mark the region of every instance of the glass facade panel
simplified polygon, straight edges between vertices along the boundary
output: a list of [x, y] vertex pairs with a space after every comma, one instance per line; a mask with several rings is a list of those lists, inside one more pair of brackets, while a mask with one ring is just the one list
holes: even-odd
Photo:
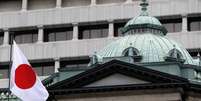
[[163, 25], [167, 30], [169, 32], [174, 32], [174, 24], [170, 23], [166, 23], [168, 24], [163, 24]]
[[50, 75], [54, 73], [54, 62], [44, 62], [40, 63], [31, 63], [32, 66], [39, 76], [46, 76]]
[[122, 36], [123, 36], [122, 31], [121, 33], [121, 29], [125, 26], [126, 22], [122, 22], [120, 23], [114, 23], [114, 35], [115, 37]]
[[160, 20], [163, 25], [167, 30], [167, 31], [171, 33], [172, 32], [180, 32], [182, 29], [182, 19], [180, 18], [176, 18], [178, 19], [164, 19]]
[[26, 31], [14, 31], [14, 38], [16, 42], [16, 43], [20, 44], [25, 43], [33, 43], [37, 42], [38, 36], [38, 31], [36, 30], [30, 30]]
[[58, 41], [67, 40], [67, 33], [65, 32], [58, 32], [56, 33], [55, 34], [55, 41]]
[[97, 4], [101, 4], [114, 3], [123, 3], [127, 1], [125, 0], [97, 0]]
[[0, 65], [0, 79], [3, 78], [3, 79], [8, 78], [8, 71], [9, 65]]
[[191, 30], [189, 31], [196, 31], [200, 30], [200, 22], [193, 22], [191, 23], [190, 24]]
[[197, 31], [201, 30], [201, 17], [189, 17], [188, 20], [188, 30], [191, 31]]
[[45, 29], [45, 33], [44, 31], [45, 34], [44, 39], [45, 42], [58, 41], [72, 40], [73, 36], [73, 28], [72, 27], [69, 27], [65, 28], [57, 28], [49, 29]]
[[61, 61], [61, 68], [73, 69], [77, 70], [75, 69], [86, 69], [87, 66], [90, 61], [90, 59], [82, 59], [78, 60], [71, 60], [65, 61]]
[[43, 76], [42, 73], [42, 68], [40, 67], [35, 67], [33, 68], [35, 72], [36, 72], [38, 76]]
[[3, 43], [4, 36], [3, 33], [0, 33], [0, 45], [4, 44]]
[[101, 38], [109, 36], [108, 35], [108, 24], [104, 24], [100, 25], [96, 25], [82, 26], [79, 27], [79, 39], [86, 39]]
[[62, 6], [65, 7], [79, 6], [86, 6], [91, 4], [91, 0], [62, 0]]

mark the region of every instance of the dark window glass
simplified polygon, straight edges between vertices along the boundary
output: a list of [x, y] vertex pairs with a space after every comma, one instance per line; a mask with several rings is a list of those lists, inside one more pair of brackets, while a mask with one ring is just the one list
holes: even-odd
[[42, 63], [33, 63], [31, 64], [34, 69], [39, 76], [47, 76], [53, 74], [55, 70], [54, 67], [54, 62], [46, 62]]
[[45, 29], [45, 33], [44, 31], [45, 35], [44, 40], [46, 42], [57, 41], [72, 40], [73, 36], [73, 28], [71, 27], [67, 27], [63, 28], [57, 28], [49, 29]]
[[197, 57], [198, 56], [198, 52], [189, 52], [189, 54], [193, 57]]
[[3, 78], [8, 78], [8, 71], [9, 65], [0, 65], [0, 79], [2, 78], [5, 79]]
[[4, 36], [3, 33], [0, 33], [0, 45], [4, 44], [3, 43]]
[[97, 4], [102, 4], [115, 3], [122, 3], [127, 1], [125, 0], [97, 0], [97, 2], [96, 0]]
[[115, 23], [114, 26], [114, 35], [115, 37], [119, 36], [123, 36], [122, 31], [121, 33], [121, 29], [125, 26], [126, 22], [121, 22], [123, 23]]
[[108, 25], [107, 24], [103, 24], [101, 25], [96, 25], [82, 26], [79, 27], [79, 39], [85, 39], [100, 38], [107, 37], [108, 35]]
[[61, 68], [74, 69], [86, 69], [87, 66], [90, 61], [90, 59], [83, 59], [79, 60], [71, 60], [65, 61], [61, 61]]
[[182, 19], [180, 18], [176, 19], [166, 19], [160, 20], [163, 25], [167, 30], [169, 32], [180, 32], [182, 29]]
[[37, 42], [38, 38], [38, 30], [29, 30], [25, 31], [15, 31], [13, 32], [15, 41], [17, 41], [15, 42], [19, 44], [24, 43], [33, 43]]
[[191, 17], [189, 18], [188, 19], [188, 30], [191, 31], [197, 31], [201, 30], [201, 17]]

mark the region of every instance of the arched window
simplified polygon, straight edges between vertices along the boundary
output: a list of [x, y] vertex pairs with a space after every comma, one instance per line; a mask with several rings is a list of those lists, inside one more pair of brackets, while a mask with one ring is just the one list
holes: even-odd
[[195, 80], [196, 79], [197, 79], [201, 80], [201, 72], [199, 71], [194, 71]]
[[129, 55], [134, 56], [138, 56], [139, 54], [139, 53], [138, 49], [137, 49], [133, 47], [128, 47], [130, 48], [127, 48], [123, 51], [122, 56], [131, 56]]
[[174, 49], [170, 50], [168, 54], [169, 56], [170, 57], [179, 59], [183, 59], [182, 53], [178, 50], [177, 49]]

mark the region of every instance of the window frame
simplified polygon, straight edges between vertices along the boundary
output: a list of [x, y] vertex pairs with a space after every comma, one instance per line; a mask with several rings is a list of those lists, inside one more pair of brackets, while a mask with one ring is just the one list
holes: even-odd
[[[103, 38], [108, 37], [109, 33], [109, 24], [96, 24], [92, 25], [87, 25], [79, 26], [79, 32], [78, 39], [83, 40], [84, 39], [88, 39]], [[96, 30], [96, 31], [100, 31], [100, 35], [96, 33], [95, 34], [96, 36], [95, 37], [91, 34], [94, 34], [91, 32]], [[88, 34], [88, 37], [85, 37], [84, 34]], [[84, 32], [88, 32], [89, 33], [84, 33]]]

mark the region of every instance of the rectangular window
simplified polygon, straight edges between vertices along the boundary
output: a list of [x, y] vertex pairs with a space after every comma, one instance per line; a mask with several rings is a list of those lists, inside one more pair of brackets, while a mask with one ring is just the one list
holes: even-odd
[[79, 6], [86, 6], [91, 4], [91, 0], [62, 0], [62, 7], [66, 7]]
[[4, 12], [13, 11], [20, 11], [22, 6], [22, 0], [0, 0], [0, 12]]
[[26, 43], [33, 43], [37, 42], [38, 38], [38, 30], [29, 30], [25, 31], [15, 31], [13, 32], [15, 41], [17, 41], [15, 42], [19, 44]]
[[103, 24], [99, 25], [96, 25], [82, 26], [79, 27], [79, 39], [86, 39], [101, 38], [109, 36], [108, 35], [108, 24]]
[[0, 32], [0, 45], [4, 44], [3, 43], [4, 36], [3, 33]]
[[30, 10], [42, 9], [55, 8], [56, 4], [56, 0], [28, 0], [28, 6], [27, 6], [29, 11]]
[[123, 3], [127, 1], [125, 0], [97, 0], [97, 4], [103, 4], [116, 3]]
[[54, 62], [43, 62], [41, 63], [31, 63], [32, 66], [39, 76], [47, 76], [53, 74], [55, 70], [54, 67]]
[[65, 69], [63, 68], [67, 69], [72, 70], [82, 69], [86, 69], [87, 66], [90, 61], [90, 59], [81, 59], [79, 60], [75, 60], [61, 61], [61, 69]]
[[188, 51], [191, 56], [192, 57], [196, 59], [198, 58], [198, 54], [201, 54], [201, 53], [200, 49], [188, 49]]
[[188, 20], [188, 30], [191, 31], [197, 31], [201, 30], [201, 17], [189, 17]]
[[122, 22], [120, 23], [114, 23], [114, 35], [115, 37], [122, 36], [123, 36], [123, 34], [121, 30], [123, 27], [124, 29], [124, 27], [126, 23], [127, 22]]
[[180, 18], [176, 18], [178, 19], [164, 19], [160, 20], [163, 25], [167, 30], [169, 33], [174, 32], [180, 32], [182, 29], [182, 19]]
[[72, 40], [73, 36], [73, 27], [66, 27], [64, 28], [57, 28], [49, 29], [45, 29], [44, 34], [45, 32], [44, 40], [45, 42], [60, 41], [68, 40]]
[[9, 65], [0, 65], [0, 79], [3, 79], [8, 78], [8, 74], [9, 76], [8, 71]]

